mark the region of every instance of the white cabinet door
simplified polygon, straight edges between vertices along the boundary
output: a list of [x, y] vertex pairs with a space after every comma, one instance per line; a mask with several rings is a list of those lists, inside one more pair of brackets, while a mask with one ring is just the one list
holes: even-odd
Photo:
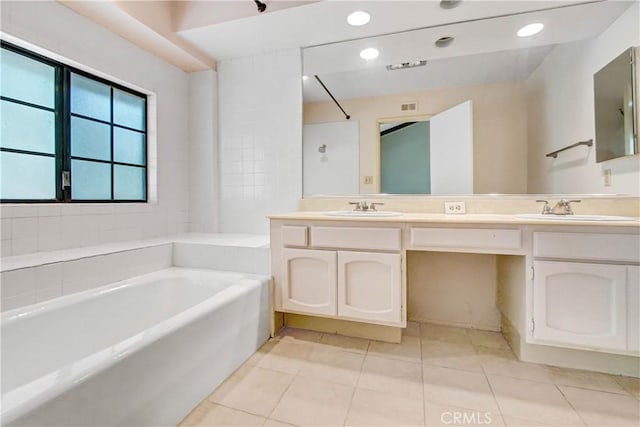
[[331, 315], [336, 315], [336, 251], [325, 251], [301, 249], [283, 249], [282, 254], [282, 309], [312, 314]]
[[628, 351], [640, 352], [640, 267], [636, 266], [629, 266], [627, 269], [627, 307], [628, 345]]
[[401, 254], [372, 253], [360, 252], [338, 251], [338, 316], [359, 320], [366, 320], [387, 323], [401, 323]]
[[597, 349], [627, 350], [627, 311], [626, 307], [627, 291], [627, 266], [563, 262], [535, 261], [534, 266], [535, 275], [533, 289], [534, 317], [534, 339]]

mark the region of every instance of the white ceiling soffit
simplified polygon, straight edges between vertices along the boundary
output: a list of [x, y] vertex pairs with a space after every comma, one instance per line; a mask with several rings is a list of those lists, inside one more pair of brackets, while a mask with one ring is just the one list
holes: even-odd
[[[164, 12], [170, 13], [169, 9], [164, 9], [162, 2], [130, 2], [58, 0], [61, 4], [90, 19], [166, 61], [185, 71], [192, 71], [208, 69], [215, 65], [215, 61], [205, 55], [198, 55], [196, 48], [194, 53], [189, 52], [189, 47], [170, 30], [163, 28], [166, 18]], [[147, 24], [139, 18], [140, 13], [134, 13], [134, 6], [149, 7], [154, 6], [153, 13], [147, 15]], [[33, 2], [35, 8], [38, 2]]]
[[[179, 35], [193, 44], [213, 58], [220, 60], [291, 48], [305, 47], [420, 28], [555, 7], [584, 3], [584, 1], [510, 0], [501, 1], [465, 0], [456, 8], [447, 10], [440, 7], [438, 0], [412, 1], [386, 0], [388, 1], [322, 1], [269, 13], [257, 14], [247, 18], [179, 31]], [[352, 27], [346, 23], [347, 15], [356, 10], [364, 10], [370, 13], [371, 21], [366, 25], [359, 27]]]
[[[429, 60], [535, 47], [569, 42], [591, 38], [600, 34], [625, 10], [633, 3], [612, 1], [584, 4], [561, 8], [469, 22], [338, 43], [305, 49], [303, 55], [303, 73], [310, 76], [314, 74], [323, 75], [330, 73], [376, 67], [380, 67], [391, 64], [424, 59]], [[525, 25], [537, 22], [545, 24], [544, 30], [535, 36], [522, 38], [516, 36], [516, 31]], [[381, 52], [377, 59], [366, 61], [359, 57], [359, 51], [372, 46]], [[449, 47], [439, 48], [434, 45], [435, 40], [445, 36], [455, 37], [454, 41]]]
[[[321, 79], [337, 99], [344, 99], [405, 93], [438, 89], [520, 81], [527, 78], [540, 64], [554, 46], [548, 45], [529, 48], [432, 60], [426, 66], [392, 71], [388, 71], [385, 67], [377, 67], [320, 75]], [[303, 90], [304, 102], [325, 102], [331, 100], [315, 78], [311, 77], [303, 82]]]

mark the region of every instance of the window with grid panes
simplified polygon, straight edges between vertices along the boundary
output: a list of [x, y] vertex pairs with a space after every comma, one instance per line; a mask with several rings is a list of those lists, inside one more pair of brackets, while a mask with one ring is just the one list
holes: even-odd
[[147, 156], [146, 95], [3, 42], [0, 57], [0, 125], [0, 196], [3, 202], [141, 202], [147, 200]]

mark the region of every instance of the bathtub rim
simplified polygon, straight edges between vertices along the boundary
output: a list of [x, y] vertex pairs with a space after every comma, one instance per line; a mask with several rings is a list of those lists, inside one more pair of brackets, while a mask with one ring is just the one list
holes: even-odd
[[[85, 291], [5, 312], [2, 317], [2, 324], [5, 324], [5, 314], [13, 322], [97, 296], [129, 286], [140, 285], [144, 283], [143, 279], [151, 279], [155, 276], [178, 275], [179, 272], [200, 271], [211, 273], [237, 275], [238, 279], [219, 292], [181, 312], [174, 315], [134, 335], [78, 360], [69, 363], [38, 378], [1, 394], [2, 404], [0, 408], [0, 424], [4, 425], [17, 419], [32, 410], [45, 404], [57, 396], [105, 371], [122, 359], [174, 332], [184, 326], [198, 320], [231, 300], [240, 296], [253, 286], [269, 286], [269, 276], [224, 271], [174, 267], [166, 269], [128, 279]], [[66, 371], [71, 371], [71, 375], [65, 376], [63, 381], [56, 378]], [[20, 316], [20, 311], [26, 312], [24, 316]]]

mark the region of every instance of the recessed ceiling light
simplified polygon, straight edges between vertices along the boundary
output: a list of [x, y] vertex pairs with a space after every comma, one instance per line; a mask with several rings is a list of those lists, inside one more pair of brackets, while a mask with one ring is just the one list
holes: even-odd
[[367, 60], [371, 60], [376, 58], [379, 56], [379, 52], [377, 49], [373, 48], [369, 48], [362, 50], [360, 53], [360, 57], [363, 59]]
[[303, 81], [305, 81], [309, 79], [309, 77], [305, 75], [303, 75], [302, 78]]
[[452, 9], [458, 6], [459, 6], [462, 1], [463, 0], [441, 0], [440, 3], [440, 7], [444, 9]]
[[443, 48], [448, 46], [454, 41], [454, 37], [449, 36], [445, 36], [440, 38], [434, 43], [436, 47]]
[[524, 26], [519, 31], [518, 29], [517, 35], [520, 37], [528, 37], [534, 35], [538, 33], [544, 28], [544, 24], [540, 23], [535, 23]]
[[355, 11], [348, 15], [347, 20], [348, 23], [353, 26], [361, 26], [367, 24], [370, 20], [370, 14], [364, 11]]

